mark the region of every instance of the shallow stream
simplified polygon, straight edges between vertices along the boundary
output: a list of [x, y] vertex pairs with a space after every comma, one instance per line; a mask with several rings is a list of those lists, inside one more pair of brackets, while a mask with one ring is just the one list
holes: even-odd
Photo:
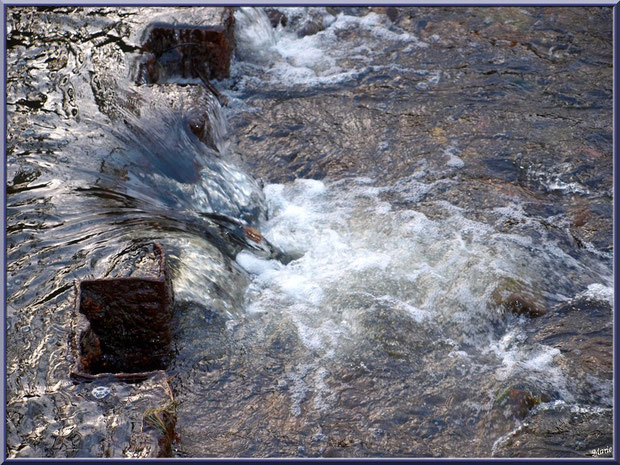
[[[74, 385], [68, 376], [73, 359], [66, 343], [70, 330], [75, 280], [105, 276], [119, 250], [152, 240], [162, 243], [169, 254], [176, 300], [173, 362], [167, 371], [178, 408], [174, 457], [582, 457], [612, 445], [613, 398], [612, 343], [613, 324], [612, 8], [497, 8], [331, 7], [279, 8], [279, 13], [259, 8], [235, 9], [236, 54], [229, 79], [212, 82], [229, 103], [223, 107], [196, 82], [179, 80], [162, 85], [136, 85], [135, 72], [143, 30], [151, 23], [203, 24], [208, 8], [12, 8], [8, 10], [7, 65], [7, 456], [12, 457], [128, 456], [126, 451], [109, 445], [110, 418], [118, 414], [112, 397], [103, 416], [91, 389]], [[292, 260], [288, 264], [227, 242], [207, 213], [237, 218], [254, 227]], [[206, 112], [214, 123], [209, 147], [187, 128], [197, 113]], [[118, 442], [131, 435], [132, 428], [116, 428]], [[133, 388], [120, 387], [113, 393], [120, 398]]]

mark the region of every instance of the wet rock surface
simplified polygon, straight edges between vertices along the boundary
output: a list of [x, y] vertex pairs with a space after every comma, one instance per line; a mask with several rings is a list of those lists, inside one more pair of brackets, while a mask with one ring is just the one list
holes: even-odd
[[285, 14], [275, 8], [266, 8], [265, 11], [271, 23], [272, 27], [277, 28], [279, 24], [284, 27], [288, 24], [288, 20]]
[[598, 399], [601, 403], [611, 391], [613, 378], [612, 353], [613, 348], [608, 342], [613, 339], [613, 326], [609, 316], [614, 312], [610, 303], [585, 295], [574, 299], [553, 309], [527, 339], [533, 343], [542, 342], [558, 349], [564, 356], [563, 365], [569, 374], [569, 382], [584, 386], [589, 393], [590, 400]]
[[138, 77], [148, 83], [160, 83], [174, 77], [193, 78], [222, 79], [228, 77], [231, 59], [234, 49], [234, 18], [232, 9], [228, 8], [208, 10], [212, 13], [211, 18], [205, 18], [204, 22], [212, 23], [208, 26], [199, 27], [165, 24], [155, 24], [149, 27], [142, 47], [143, 51], [153, 55], [151, 58], [147, 56], [146, 67], [139, 70], [143, 75]]
[[[605, 9], [589, 12], [587, 25], [582, 25], [579, 10], [545, 9], [452, 9], [401, 9], [394, 24], [425, 41], [428, 46], [412, 48], [410, 52], [387, 47], [372, 63], [382, 71], [363, 73], [349, 86], [287, 89], [284, 85], [253, 89], [246, 94], [248, 103], [261, 109], [259, 119], [254, 111], [245, 119], [242, 114], [233, 119], [243, 152], [259, 151], [265, 155], [247, 160], [258, 176], [274, 183], [300, 177], [320, 179], [331, 176], [362, 175], [389, 181], [432, 168], [459, 182], [458, 189], [488, 181], [517, 186], [562, 204], [565, 219], [569, 222], [569, 210], [584, 197], [611, 205], [612, 171], [610, 69], [603, 64], [610, 63], [610, 29], [595, 17], [608, 14]], [[611, 251], [610, 222], [605, 226], [597, 222], [598, 247]], [[570, 225], [578, 237], [589, 235], [584, 217]], [[389, 68], [393, 61], [409, 72]], [[451, 31], [440, 37], [437, 31]], [[423, 69], [420, 63], [433, 63]]]
[[[136, 373], [143, 377], [150, 371], [166, 369], [171, 356], [173, 293], [164, 250], [158, 243], [143, 248], [132, 257], [125, 256], [124, 262], [130, 262], [130, 265], [114, 265], [122, 269], [132, 267], [131, 277], [116, 277], [112, 272], [107, 279], [83, 280], [77, 285], [76, 312], [77, 326], [81, 328], [73, 343], [77, 352], [75, 356], [78, 361], [73, 377], [114, 373], [118, 379], [138, 380]], [[135, 274], [152, 275], [148, 277], [136, 277]]]
[[588, 457], [606, 458], [612, 456], [609, 446], [610, 438], [607, 432], [608, 426], [611, 419], [611, 412], [579, 412], [564, 406], [551, 413], [544, 415], [536, 415], [518, 431], [504, 438], [498, 443], [494, 456], [499, 457], [569, 457], [573, 458]]

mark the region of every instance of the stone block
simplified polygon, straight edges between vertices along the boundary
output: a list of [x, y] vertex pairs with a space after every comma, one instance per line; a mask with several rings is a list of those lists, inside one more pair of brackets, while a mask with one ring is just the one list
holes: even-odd
[[111, 272], [115, 277], [82, 281], [77, 284], [76, 311], [77, 327], [72, 342], [76, 363], [71, 376], [80, 379], [94, 379], [110, 375], [122, 381], [139, 381], [148, 377], [151, 372], [165, 369], [169, 362], [172, 336], [171, 330], [173, 293], [167, 269], [165, 253], [161, 245], [156, 243], [119, 254]]

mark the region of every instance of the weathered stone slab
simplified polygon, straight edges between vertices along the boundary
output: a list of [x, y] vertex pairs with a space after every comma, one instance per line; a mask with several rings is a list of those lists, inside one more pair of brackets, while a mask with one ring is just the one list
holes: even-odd
[[231, 8], [214, 8], [211, 19], [212, 25], [176, 25], [164, 23], [154, 23], [146, 31], [142, 49], [145, 54], [143, 61], [139, 64], [138, 83], [165, 83], [169, 77], [212, 79], [222, 79], [229, 76], [230, 64], [234, 50], [234, 16]]
[[119, 277], [81, 281], [77, 286], [76, 308], [77, 328], [74, 335], [73, 345], [76, 363], [71, 376], [78, 379], [92, 379], [109, 376], [125, 381], [139, 381], [146, 378], [152, 371], [165, 369], [169, 361], [170, 354], [173, 293], [167, 270], [165, 253], [160, 244], [150, 244], [118, 256], [110, 273]]

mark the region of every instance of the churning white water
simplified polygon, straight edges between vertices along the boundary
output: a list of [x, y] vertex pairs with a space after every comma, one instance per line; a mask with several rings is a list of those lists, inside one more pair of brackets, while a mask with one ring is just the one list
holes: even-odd
[[[8, 453], [14, 456], [110, 456], [130, 453], [146, 404], [128, 413], [123, 402], [142, 387], [115, 383], [109, 392], [69, 384], [66, 337], [70, 329], [73, 280], [106, 276], [124, 247], [155, 240], [165, 246], [174, 286], [174, 359], [167, 369], [177, 408], [178, 457], [199, 456], [358, 456], [577, 455], [611, 437], [613, 397], [611, 343], [613, 303], [611, 229], [611, 156], [611, 110], [603, 100], [610, 94], [611, 22], [593, 10], [586, 29], [579, 12], [530, 9], [309, 8], [279, 8], [289, 22], [273, 27], [262, 8], [235, 8], [236, 53], [229, 79], [213, 83], [230, 103], [224, 108], [194, 80], [169, 76], [168, 84], [136, 85], [134, 70], [145, 31], [151, 23], [209, 26], [207, 10], [195, 8], [15, 11], [8, 30], [10, 38], [10, 193], [8, 345]], [[272, 261], [252, 252], [258, 232], [241, 226], [256, 228], [278, 249]], [[516, 307], [515, 295], [536, 307], [533, 315]], [[228, 138], [227, 117], [235, 130]], [[34, 419], [43, 425], [32, 434]]]
[[[244, 82], [264, 82], [285, 86], [314, 86], [334, 84], [353, 79], [367, 71], [369, 58], [380, 52], [368, 47], [369, 40], [381, 39], [385, 43], [399, 44], [404, 49], [411, 47], [426, 47], [427, 45], [412, 34], [399, 29], [384, 15], [370, 13], [362, 17], [350, 16], [343, 13], [333, 16], [323, 8], [281, 8], [288, 18], [289, 24], [285, 27], [279, 26], [274, 29], [263, 9], [246, 7], [237, 9], [235, 16], [236, 24], [237, 56], [242, 60], [233, 67], [233, 73], [236, 79], [242, 81], [236, 85], [242, 87]], [[313, 24], [319, 32], [299, 37], [298, 32], [304, 24]], [[438, 82], [439, 76], [430, 76], [431, 84]]]
[[[439, 335], [453, 346], [452, 356], [458, 357], [466, 364], [482, 364], [500, 380], [516, 376], [556, 390], [568, 403], [574, 399], [566, 387], [566, 380], [557, 362], [562, 355], [558, 349], [541, 344], [524, 346], [525, 335], [519, 324], [526, 320], [505, 316], [493, 299], [493, 294], [502, 282], [518, 282], [530, 289], [538, 289], [556, 302], [567, 298], [559, 293], [551, 296], [545, 283], [556, 282], [561, 290], [563, 267], [580, 266], [552, 243], [535, 243], [532, 238], [499, 232], [495, 226], [466, 219], [465, 211], [444, 201], [435, 203], [438, 218], [432, 219], [415, 209], [397, 208], [383, 198], [388, 194], [411, 199], [434, 187], [409, 178], [392, 187], [377, 187], [370, 179], [361, 178], [334, 182], [303, 179], [284, 185], [269, 185], [264, 188], [270, 216], [263, 226], [265, 237], [285, 251], [298, 258], [287, 265], [262, 259], [244, 251], [237, 256], [237, 263], [253, 277], [246, 295], [246, 311], [251, 314], [264, 313], [275, 319], [284, 319], [294, 324], [300, 339], [315, 359], [302, 365], [304, 376], [311, 368], [318, 380], [325, 361], [343, 356], [368, 335], [359, 323], [371, 312], [384, 308], [395, 316], [410, 318], [416, 331], [429, 335]], [[606, 300], [611, 298], [610, 281], [591, 284], [585, 292]], [[498, 225], [519, 210], [514, 207], [496, 211]]]
[[[321, 410], [332, 404], [337, 394], [331, 389], [333, 365], [375, 342], [368, 325], [378, 314], [392, 322], [400, 321], [429, 348], [439, 341], [450, 349], [437, 351], [437, 367], [455, 364], [464, 374], [461, 382], [475, 391], [480, 378], [489, 379], [489, 390], [520, 380], [568, 404], [578, 403], [569, 386], [562, 352], [553, 345], [528, 341], [527, 317], [506, 313], [496, 296], [512, 292], [526, 292], [541, 309], [582, 297], [613, 303], [612, 272], [599, 258], [602, 253], [585, 243], [592, 260], [574, 257], [547, 229], [547, 225], [525, 212], [517, 200], [485, 212], [485, 220], [478, 220], [475, 211], [438, 199], [419, 209], [415, 206], [429, 193], [458, 182], [428, 168], [386, 186], [367, 178], [326, 179], [322, 181], [301, 178], [287, 184], [271, 184], [263, 188], [269, 212], [260, 229], [268, 240], [296, 259], [287, 264], [260, 258], [245, 250], [237, 255], [236, 262], [250, 277], [244, 307], [248, 320], [292, 327], [308, 354], [291, 356], [283, 385], [288, 385], [292, 416], [301, 415], [301, 408]], [[287, 8], [288, 26], [272, 28], [262, 8], [241, 8], [235, 13], [238, 59], [233, 68], [237, 91], [249, 84], [254, 88], [310, 88], [351, 81], [367, 72], [377, 51], [368, 45], [378, 41], [396, 47], [391, 63], [371, 64], [374, 73], [382, 66], [416, 77], [418, 90], [425, 90], [442, 82], [442, 69], [410, 69], [399, 66], [398, 51], [409, 51], [429, 45], [395, 26], [386, 15], [371, 13], [364, 16], [331, 15], [323, 8]], [[437, 154], [451, 171], [460, 170], [466, 165], [455, 142]], [[487, 400], [480, 404], [468, 399], [472, 411], [490, 410], [496, 393], [489, 391]], [[318, 32], [306, 36], [296, 33], [309, 21], [318, 26]], [[390, 157], [390, 144], [382, 143], [377, 156]], [[521, 229], [507, 231], [503, 224], [523, 224]], [[381, 340], [390, 352], [397, 342]], [[398, 349], [415, 355], [417, 348], [412, 346]], [[430, 367], [425, 382], [434, 383]], [[257, 331], [257, 340], [266, 336], [263, 331]], [[361, 369], [370, 371], [362, 360]]]

